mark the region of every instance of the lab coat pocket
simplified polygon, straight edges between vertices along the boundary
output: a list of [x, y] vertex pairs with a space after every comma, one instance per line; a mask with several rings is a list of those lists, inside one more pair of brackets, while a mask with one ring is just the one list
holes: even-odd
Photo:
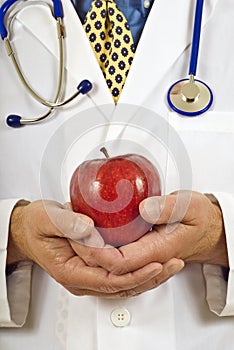
[[[234, 112], [209, 112], [204, 115], [199, 117], [188, 118], [180, 117], [177, 113], [169, 113], [169, 122], [173, 131], [169, 138], [169, 149], [178, 148], [178, 146], [175, 142], [173, 132], [181, 141], [187, 158], [181, 159], [179, 164], [177, 164], [177, 170], [180, 176], [180, 182], [175, 182], [174, 177], [175, 167], [172, 161], [168, 163], [167, 182], [167, 191], [178, 189], [178, 183], [182, 190], [184, 184], [189, 186], [194, 190], [205, 192], [219, 191], [224, 192], [234, 192], [234, 158], [233, 154], [234, 146]], [[187, 176], [186, 180], [183, 176]]]

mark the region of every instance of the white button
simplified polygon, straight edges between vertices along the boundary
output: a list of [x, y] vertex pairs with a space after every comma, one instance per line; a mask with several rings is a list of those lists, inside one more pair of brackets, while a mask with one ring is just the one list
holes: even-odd
[[125, 308], [115, 308], [111, 313], [110, 317], [112, 322], [114, 326], [119, 327], [123, 327], [127, 326], [130, 322], [131, 318], [131, 315], [129, 311]]
[[149, 0], [145, 0], [144, 3], [144, 8], [147, 9], [150, 7], [150, 1]]

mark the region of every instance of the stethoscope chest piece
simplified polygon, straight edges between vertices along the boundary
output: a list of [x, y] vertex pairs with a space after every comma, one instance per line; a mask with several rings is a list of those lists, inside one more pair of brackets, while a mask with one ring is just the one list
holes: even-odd
[[173, 84], [170, 88], [167, 95], [167, 100], [170, 108], [179, 114], [190, 117], [194, 117], [206, 112], [211, 106], [213, 102], [213, 95], [211, 90], [208, 85], [201, 81], [194, 78], [196, 75], [200, 38], [202, 16], [203, 10], [203, 4], [204, 0], [197, 0], [196, 5], [194, 22], [193, 37], [192, 41], [190, 61], [189, 72], [189, 78], [180, 80]]
[[187, 116], [196, 116], [201, 114], [207, 111], [211, 106], [213, 102], [213, 95], [211, 90], [208, 85], [203, 82], [199, 80], [194, 80], [193, 77], [189, 79], [184, 79], [180, 80], [172, 85], [168, 92], [167, 98], [170, 108], [176, 112], [182, 115]]

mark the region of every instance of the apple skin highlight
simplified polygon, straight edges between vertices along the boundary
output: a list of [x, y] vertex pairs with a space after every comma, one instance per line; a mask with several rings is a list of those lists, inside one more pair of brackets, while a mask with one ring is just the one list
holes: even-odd
[[153, 164], [143, 156], [135, 154], [127, 154], [114, 157], [88, 160], [79, 165], [73, 173], [70, 183], [70, 197], [73, 210], [86, 215], [92, 218], [97, 229], [100, 233], [107, 244], [117, 247], [133, 242], [149, 231], [152, 225], [144, 221], [139, 214], [139, 203], [144, 199], [148, 197], [161, 195], [161, 186], [159, 173]]

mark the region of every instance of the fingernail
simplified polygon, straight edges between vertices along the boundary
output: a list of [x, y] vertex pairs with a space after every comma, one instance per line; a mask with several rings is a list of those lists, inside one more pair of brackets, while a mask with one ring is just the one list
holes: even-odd
[[158, 263], [152, 263], [152, 266], [150, 266], [152, 270], [150, 275], [153, 277], [157, 276], [158, 275], [162, 272], [163, 268], [162, 264]]
[[80, 214], [79, 214], [76, 219], [73, 230], [74, 230], [74, 233], [79, 235], [79, 238], [84, 237], [85, 237], [88, 235], [90, 235], [94, 225], [92, 219], [84, 215]]
[[184, 266], [183, 262], [180, 263], [182, 264], [176, 263], [178, 264], [174, 264], [168, 267], [168, 270], [169, 274], [174, 274], [180, 271]]
[[151, 223], [155, 223], [159, 217], [160, 215], [161, 208], [160, 204], [159, 199], [158, 197], [150, 197], [141, 202], [139, 207], [140, 213], [144, 220]]
[[173, 265], [169, 267], [168, 268], [168, 272], [169, 274], [173, 274], [177, 273], [177, 272], [179, 269], [177, 265]]
[[64, 209], [72, 210], [72, 207], [70, 202], [65, 202], [67, 203], [64, 203], [63, 207], [64, 205]]
[[155, 275], [157, 275], [161, 273], [163, 269], [163, 268], [162, 264], [157, 263], [157, 265], [155, 267]]
[[105, 243], [103, 239], [99, 233], [94, 227], [90, 236], [84, 238], [83, 240], [83, 244], [90, 247], [101, 248], [103, 248], [105, 245]]

